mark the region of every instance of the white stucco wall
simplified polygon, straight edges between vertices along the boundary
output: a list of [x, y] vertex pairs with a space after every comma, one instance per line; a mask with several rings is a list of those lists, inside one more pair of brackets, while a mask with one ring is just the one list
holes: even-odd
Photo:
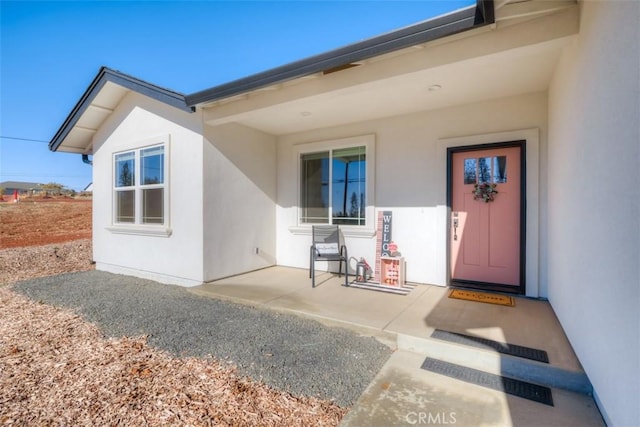
[[552, 81], [549, 96], [549, 264], [548, 273], [549, 299], [594, 387], [596, 399], [608, 424], [618, 426], [640, 426], [640, 246], [640, 55], [640, 3], [633, 1], [586, 1], [581, 4], [582, 11], [579, 37], [565, 51]]
[[204, 160], [204, 256], [205, 280], [212, 280], [270, 266], [276, 264], [275, 223], [276, 178], [276, 160], [275, 137], [237, 124], [229, 124], [221, 126], [205, 128]]
[[[94, 138], [93, 173], [93, 244], [94, 258], [98, 269], [152, 279], [165, 283], [185, 285], [197, 285], [203, 281], [202, 237], [203, 233], [202, 186], [202, 151], [203, 143], [199, 113], [190, 114], [130, 91]], [[169, 165], [168, 169], [169, 223], [170, 233], [169, 237], [120, 233], [109, 230], [113, 224], [113, 153], [124, 150], [138, 148], [151, 138], [168, 135], [170, 140], [168, 153]]]
[[[547, 93], [534, 93], [457, 107], [390, 118], [280, 137], [278, 143], [278, 161], [277, 258], [280, 265], [308, 268], [308, 254], [311, 238], [309, 233], [301, 233], [296, 229], [298, 197], [297, 161], [294, 145], [371, 134], [375, 135], [375, 210], [393, 210], [393, 238], [407, 262], [407, 280], [415, 282], [442, 285], [447, 284], [447, 266], [446, 241], [447, 223], [446, 190], [446, 151], [441, 150], [443, 138], [484, 134], [522, 129], [539, 128], [541, 158], [546, 157]], [[375, 236], [346, 236], [350, 256], [358, 257], [364, 256], [370, 263], [375, 260]], [[539, 184], [543, 189], [546, 184], [542, 178]], [[478, 137], [479, 143], [487, 142]]]

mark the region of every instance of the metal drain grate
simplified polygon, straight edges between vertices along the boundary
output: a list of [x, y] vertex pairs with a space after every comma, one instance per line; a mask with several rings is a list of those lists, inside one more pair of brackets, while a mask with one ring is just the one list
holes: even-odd
[[463, 381], [492, 389], [554, 407], [550, 388], [494, 374], [427, 357], [421, 366], [422, 369]]
[[465, 345], [476, 348], [487, 349], [491, 349], [500, 353], [545, 363], [549, 363], [548, 355], [546, 351], [533, 348], [500, 342], [482, 338], [447, 331], [438, 329], [435, 329], [431, 335], [432, 338]]

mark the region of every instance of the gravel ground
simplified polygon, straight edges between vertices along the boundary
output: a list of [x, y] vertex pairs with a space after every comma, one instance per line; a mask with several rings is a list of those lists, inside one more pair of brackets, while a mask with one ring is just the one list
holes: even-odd
[[73, 309], [89, 321], [95, 323], [106, 336], [114, 337], [147, 335], [149, 344], [178, 356], [211, 357], [234, 363], [240, 373], [292, 394], [334, 400], [339, 406], [348, 407], [354, 403], [391, 354], [391, 350], [371, 337], [364, 337], [340, 328], [330, 328], [308, 319], [197, 296], [180, 287], [164, 285], [142, 279], [96, 271], [89, 271], [41, 278], [17, 283], [12, 288], [36, 301]]

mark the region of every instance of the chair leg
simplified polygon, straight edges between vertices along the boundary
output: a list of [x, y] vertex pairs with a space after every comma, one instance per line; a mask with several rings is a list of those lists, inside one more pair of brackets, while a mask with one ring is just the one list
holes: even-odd
[[348, 265], [346, 259], [345, 262], [345, 286], [347, 287], [349, 286], [348, 281]]
[[312, 288], [315, 288], [315, 267], [314, 250], [313, 245], [310, 249], [310, 255], [309, 274], [309, 278], [311, 278], [312, 284]]
[[348, 259], [347, 249], [345, 245], [344, 249], [344, 253], [345, 271], [345, 286], [349, 287], [348, 282], [348, 267], [349, 269], [348, 261], [349, 257]]
[[311, 253], [310, 258], [310, 276], [312, 283], [312, 288], [315, 288], [315, 261], [313, 256]]

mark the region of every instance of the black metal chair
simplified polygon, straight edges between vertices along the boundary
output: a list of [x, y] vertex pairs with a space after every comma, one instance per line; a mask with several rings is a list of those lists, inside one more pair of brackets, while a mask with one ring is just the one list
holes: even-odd
[[347, 249], [345, 245], [341, 243], [339, 226], [335, 225], [326, 225], [321, 226], [312, 226], [312, 244], [310, 248], [310, 259], [309, 276], [312, 281], [312, 287], [315, 287], [315, 261], [339, 261], [339, 276], [342, 272], [342, 264], [344, 261], [345, 267], [345, 286], [348, 286], [348, 264]]

